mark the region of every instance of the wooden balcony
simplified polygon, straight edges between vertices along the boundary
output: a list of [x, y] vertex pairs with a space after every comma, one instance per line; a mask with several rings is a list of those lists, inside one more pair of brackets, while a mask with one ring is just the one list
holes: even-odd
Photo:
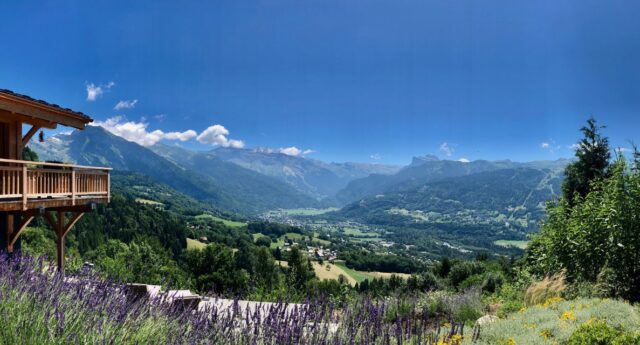
[[47, 163], [5, 159], [0, 159], [0, 211], [22, 211], [40, 208], [49, 208], [82, 205], [93, 203], [108, 203], [110, 196], [110, 168], [72, 165], [67, 164]]

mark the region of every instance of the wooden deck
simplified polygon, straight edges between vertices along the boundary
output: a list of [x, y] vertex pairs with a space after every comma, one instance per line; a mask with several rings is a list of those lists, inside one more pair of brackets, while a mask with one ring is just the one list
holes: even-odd
[[40, 208], [48, 208], [74, 206], [95, 203], [108, 203], [110, 198], [110, 168], [73, 165], [65, 164], [36, 162], [4, 159], [0, 159], [0, 211], [23, 211]]

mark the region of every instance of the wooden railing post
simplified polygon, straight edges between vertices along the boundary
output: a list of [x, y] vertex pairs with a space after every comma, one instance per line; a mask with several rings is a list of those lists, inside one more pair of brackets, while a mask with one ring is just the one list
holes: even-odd
[[24, 163], [22, 169], [22, 198], [23, 210], [27, 210], [27, 192], [28, 192], [27, 188], [28, 184], [27, 182], [28, 178], [27, 167]]
[[72, 205], [75, 205], [76, 203], [76, 172], [74, 168], [71, 168], [71, 183], [72, 201]]

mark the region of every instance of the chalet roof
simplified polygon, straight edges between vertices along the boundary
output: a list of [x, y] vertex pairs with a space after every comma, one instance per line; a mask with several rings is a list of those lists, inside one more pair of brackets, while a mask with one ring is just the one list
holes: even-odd
[[8, 112], [20, 117], [23, 122], [30, 123], [49, 128], [55, 128], [57, 124], [83, 129], [85, 125], [94, 120], [84, 113], [65, 108], [42, 100], [37, 99], [5, 89], [0, 89], [0, 111]]

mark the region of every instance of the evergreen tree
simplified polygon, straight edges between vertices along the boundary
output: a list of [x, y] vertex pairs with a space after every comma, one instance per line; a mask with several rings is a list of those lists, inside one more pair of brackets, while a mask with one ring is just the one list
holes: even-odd
[[562, 186], [563, 195], [571, 207], [575, 204], [575, 196], [576, 194], [583, 198], [589, 193], [592, 180], [606, 178], [610, 158], [610, 154], [608, 138], [601, 135], [600, 131], [605, 126], [598, 126], [595, 119], [592, 117], [587, 121], [587, 125], [580, 129], [584, 137], [579, 143], [575, 153], [577, 161], [568, 165], [565, 170], [565, 179]]
[[314, 272], [310, 270], [310, 266], [308, 261], [302, 254], [295, 245], [291, 250], [289, 257], [288, 266], [289, 266], [288, 273], [288, 278], [289, 286], [293, 287], [298, 291], [303, 291], [306, 286], [307, 282], [315, 276]]

